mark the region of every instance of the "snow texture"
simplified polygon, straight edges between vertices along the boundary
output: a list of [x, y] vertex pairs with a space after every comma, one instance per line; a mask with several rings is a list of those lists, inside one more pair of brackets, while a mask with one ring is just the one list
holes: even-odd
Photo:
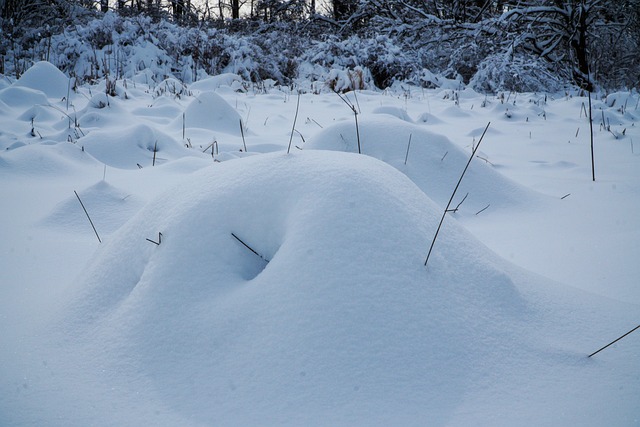
[[[568, 94], [513, 93], [489, 97], [455, 85], [427, 90], [413, 88], [343, 95], [356, 102], [361, 155], [353, 112], [335, 93], [297, 93], [274, 82], [253, 88], [236, 75], [203, 76], [199, 83], [182, 83], [167, 75], [157, 83], [162, 67], [115, 81], [115, 92], [109, 92], [105, 80], [78, 85], [65, 100], [69, 82], [52, 64], [38, 63], [14, 83], [0, 79], [0, 320], [0, 426], [156, 425], [160, 426], [261, 425], [402, 425], [469, 426], [636, 425], [639, 419], [638, 335], [634, 333], [590, 359], [586, 356], [637, 325], [640, 297], [637, 286], [640, 233], [636, 227], [639, 198], [638, 93], [623, 92], [593, 97], [597, 181], [592, 182], [585, 98]], [[423, 263], [452, 191], [488, 123], [492, 122], [445, 218], [427, 267]], [[157, 57], [155, 48], [138, 43], [133, 49], [143, 62]], [[108, 13], [104, 25], [113, 25], [116, 18]], [[240, 136], [240, 119], [246, 127], [245, 140]]]

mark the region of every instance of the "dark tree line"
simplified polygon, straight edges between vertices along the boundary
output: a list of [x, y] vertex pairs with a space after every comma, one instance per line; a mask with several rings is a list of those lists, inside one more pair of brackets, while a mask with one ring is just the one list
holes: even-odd
[[[24, 0], [0, 0], [0, 23], [4, 36], [16, 40], [29, 29], [45, 29], [45, 33], [58, 31], [83, 16], [99, 17], [101, 13], [113, 10], [125, 16], [145, 14], [156, 20], [171, 20], [185, 26], [211, 25], [245, 33], [256, 31], [256, 25], [283, 25], [305, 26], [305, 36], [321, 40], [343, 40], [352, 36], [373, 38], [384, 36], [403, 49], [432, 49], [449, 65], [425, 64], [430, 67], [461, 75], [466, 80], [470, 79], [487, 58], [500, 58], [501, 63], [512, 61], [537, 61], [553, 73], [564, 75], [579, 87], [591, 90], [595, 84], [618, 86], [640, 86], [640, 0], [325, 0]], [[371, 59], [374, 68], [384, 69], [378, 81], [386, 83], [409, 74], [383, 63], [384, 52], [378, 52]], [[294, 30], [291, 37], [301, 35]]]

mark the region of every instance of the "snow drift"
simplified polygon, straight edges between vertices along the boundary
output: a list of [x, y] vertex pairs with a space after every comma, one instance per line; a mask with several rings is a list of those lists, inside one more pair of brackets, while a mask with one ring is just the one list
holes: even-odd
[[[359, 102], [370, 117], [360, 116], [363, 156], [335, 151], [357, 151], [352, 114], [334, 94], [302, 94], [295, 138], [316, 149], [285, 153], [296, 106], [290, 90], [267, 85], [241, 94], [216, 84], [230, 76], [205, 81], [198, 90], [217, 90], [226, 102], [210, 93], [201, 94], [211, 103], [196, 101], [187, 85], [174, 86], [170, 78], [157, 87], [148, 69], [133, 81], [119, 80], [115, 97], [105, 95], [105, 81], [72, 90], [69, 106], [37, 89], [0, 82], [0, 201], [0, 253], [0, 426], [158, 425], [381, 425], [490, 426], [637, 425], [640, 382], [635, 374], [640, 343], [633, 334], [589, 360], [586, 355], [637, 324], [637, 302], [637, 229], [634, 215], [638, 210], [637, 94], [615, 94], [593, 103], [604, 123], [598, 131], [598, 182], [591, 182], [582, 97], [524, 94], [503, 103], [468, 91], [431, 97], [428, 114], [419, 115], [429, 98], [360, 92]], [[476, 140], [490, 119], [493, 124], [482, 147], [488, 154], [474, 160], [454, 203], [470, 193], [458, 212], [447, 216], [427, 269], [422, 264], [443, 208]], [[460, 227], [461, 223], [509, 260], [598, 295], [592, 295], [525, 273], [497, 257]], [[239, 151], [238, 112], [251, 126], [247, 153]], [[104, 242], [99, 245], [72, 190], [78, 190]], [[498, 174], [497, 169], [526, 186], [549, 195], [545, 204]], [[472, 215], [486, 204], [515, 208]], [[182, 113], [191, 102], [186, 119], [197, 118], [183, 135]], [[220, 152], [210, 153], [212, 141], [220, 141]], [[145, 49], [145, 61], [158, 55]], [[155, 148], [159, 167], [151, 168]], [[223, 113], [215, 124], [216, 105]]]
[[[152, 202], [108, 241], [84, 276], [64, 327], [87, 344], [71, 350], [79, 359], [109, 366], [125, 358], [134, 377], [126, 380], [128, 388], [144, 378], [158, 394], [155, 404], [173, 411], [190, 422], [261, 423], [354, 422], [359, 419], [395, 421], [406, 405], [436, 420], [444, 420], [456, 406], [447, 396], [463, 393], [484, 356], [472, 349], [473, 343], [482, 339], [508, 340], [511, 334], [506, 326], [530, 310], [512, 282], [490, 253], [453, 222], [449, 222], [427, 273], [422, 263], [440, 211], [414, 184], [388, 165], [366, 156], [326, 152], [307, 152], [294, 155], [272, 154], [225, 162], [195, 174], [189, 187], [181, 186]], [[232, 235], [249, 245], [259, 256]]]

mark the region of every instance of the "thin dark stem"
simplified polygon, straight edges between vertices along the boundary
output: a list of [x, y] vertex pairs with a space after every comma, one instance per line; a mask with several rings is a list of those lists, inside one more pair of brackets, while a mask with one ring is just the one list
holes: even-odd
[[161, 244], [162, 240], [162, 234], [160, 231], [158, 234], [158, 240], [157, 242], [152, 240], [148, 238], [146, 238], [146, 240], [157, 245], [158, 247]]
[[269, 261], [252, 248], [246, 243], [242, 240], [236, 235], [232, 232], [231, 235], [239, 242], [245, 247], [257, 256], [263, 260], [268, 263]]
[[354, 107], [353, 111], [354, 111], [355, 124], [356, 128], [357, 140], [358, 149], [358, 153], [361, 154], [361, 148], [360, 137], [358, 121], [358, 114]]
[[296, 111], [294, 118], [294, 120], [291, 133], [290, 135], [290, 139], [288, 147], [287, 154], [289, 154], [295, 129], [296, 124], [299, 111], [300, 101], [300, 93], [298, 93]]
[[101, 240], [95, 227], [80, 197], [76, 191], [74, 189], [74, 192], [82, 207], [88, 219], [99, 242], [100, 244], [101, 242]]
[[591, 156], [592, 172], [592, 179], [595, 183], [595, 174], [594, 151], [594, 146], [593, 127], [592, 108], [591, 93], [589, 90], [589, 96], [588, 94], [589, 102], [589, 113], [590, 135]]
[[640, 324], [628, 332], [621, 336], [616, 339], [598, 350], [589, 355], [588, 357], [591, 357], [596, 354], [610, 346], [628, 335], [640, 328]]
[[406, 165], [407, 163], [409, 152], [410, 147], [411, 143], [412, 135], [411, 133], [408, 142], [404, 164]]
[[480, 139], [478, 143], [473, 150], [471, 155], [461, 175], [444, 211], [438, 226], [435, 234], [432, 240], [428, 253], [423, 266], [427, 266], [428, 261], [432, 252], [434, 245], [445, 217], [449, 209], [454, 197], [467, 170], [487, 131], [490, 125], [490, 121], [484, 130]]
[[454, 212], [454, 213], [458, 211], [460, 207], [464, 202], [468, 196], [469, 195], [468, 191], [465, 196], [463, 198], [454, 209], [451, 209], [447, 212]]
[[157, 139], [154, 144], [153, 157], [152, 167], [153, 166], [155, 166], [156, 159], [157, 147]]
[[488, 205], [479, 211], [475, 213], [476, 217], [478, 215], [490, 207], [490, 204], [488, 204]]
[[359, 103], [357, 96], [357, 91], [355, 90], [353, 91], [354, 99], [355, 99], [359, 114], [360, 112], [361, 114], [361, 111]]
[[336, 93], [343, 102], [351, 109], [354, 114], [356, 128], [357, 140], [358, 149], [358, 153], [361, 154], [361, 150], [360, 137], [358, 122], [357, 115], [358, 117], [358, 111], [353, 103], [350, 102], [346, 96], [342, 96], [339, 92], [334, 89], [334, 93]]
[[246, 142], [245, 139], [244, 132], [243, 128], [242, 119], [239, 119], [239, 122], [242, 139], [243, 143], [244, 151], [247, 152]]
[[355, 108], [353, 104], [349, 101], [337, 91], [334, 88], [333, 92], [337, 95], [338, 95], [341, 100], [346, 104], [347, 104], [350, 109], [355, 112]]

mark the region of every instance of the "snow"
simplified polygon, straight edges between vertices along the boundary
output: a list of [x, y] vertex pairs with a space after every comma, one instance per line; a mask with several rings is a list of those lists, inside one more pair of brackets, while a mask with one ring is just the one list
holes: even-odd
[[71, 83], [69, 78], [67, 77], [51, 63], [44, 61], [40, 61], [35, 64], [26, 71], [16, 82], [13, 86], [24, 87], [40, 91], [45, 94], [48, 98], [54, 98], [61, 99], [67, 96], [70, 90]]
[[[67, 107], [60, 72], [51, 64], [37, 63], [19, 80], [0, 89], [0, 261], [0, 425], [445, 425], [634, 425], [639, 423], [637, 357], [640, 340], [634, 333], [590, 359], [587, 355], [638, 325], [640, 232], [636, 224], [640, 203], [638, 93], [630, 92], [594, 97], [596, 181], [591, 180], [588, 123], [584, 115], [585, 97], [528, 93], [487, 97], [463, 88], [417, 89], [346, 94], [357, 105], [360, 155], [353, 111], [334, 93], [302, 93], [293, 135], [298, 94], [283, 86], [247, 89], [236, 75], [212, 76], [187, 86], [170, 78], [159, 84], [141, 78], [116, 81], [117, 97], [106, 96], [104, 81], [73, 90]], [[489, 121], [488, 130], [445, 219], [428, 266], [423, 263], [444, 208], [472, 151]], [[74, 191], [78, 194], [103, 243], [99, 242]], [[245, 127], [246, 151], [240, 133], [240, 119]]]
[[[184, 113], [185, 126], [188, 128], [197, 128], [223, 132], [234, 135], [240, 135], [240, 122], [241, 118], [237, 111], [232, 108], [221, 96], [213, 92], [203, 92], [189, 104]], [[176, 120], [177, 125], [182, 123], [181, 117]]]
[[154, 162], [161, 163], [192, 154], [188, 150], [173, 138], [165, 133], [145, 124], [131, 126], [116, 130], [96, 130], [79, 140], [78, 144], [86, 151], [95, 158], [106, 165], [123, 169], [130, 169], [153, 165]]

